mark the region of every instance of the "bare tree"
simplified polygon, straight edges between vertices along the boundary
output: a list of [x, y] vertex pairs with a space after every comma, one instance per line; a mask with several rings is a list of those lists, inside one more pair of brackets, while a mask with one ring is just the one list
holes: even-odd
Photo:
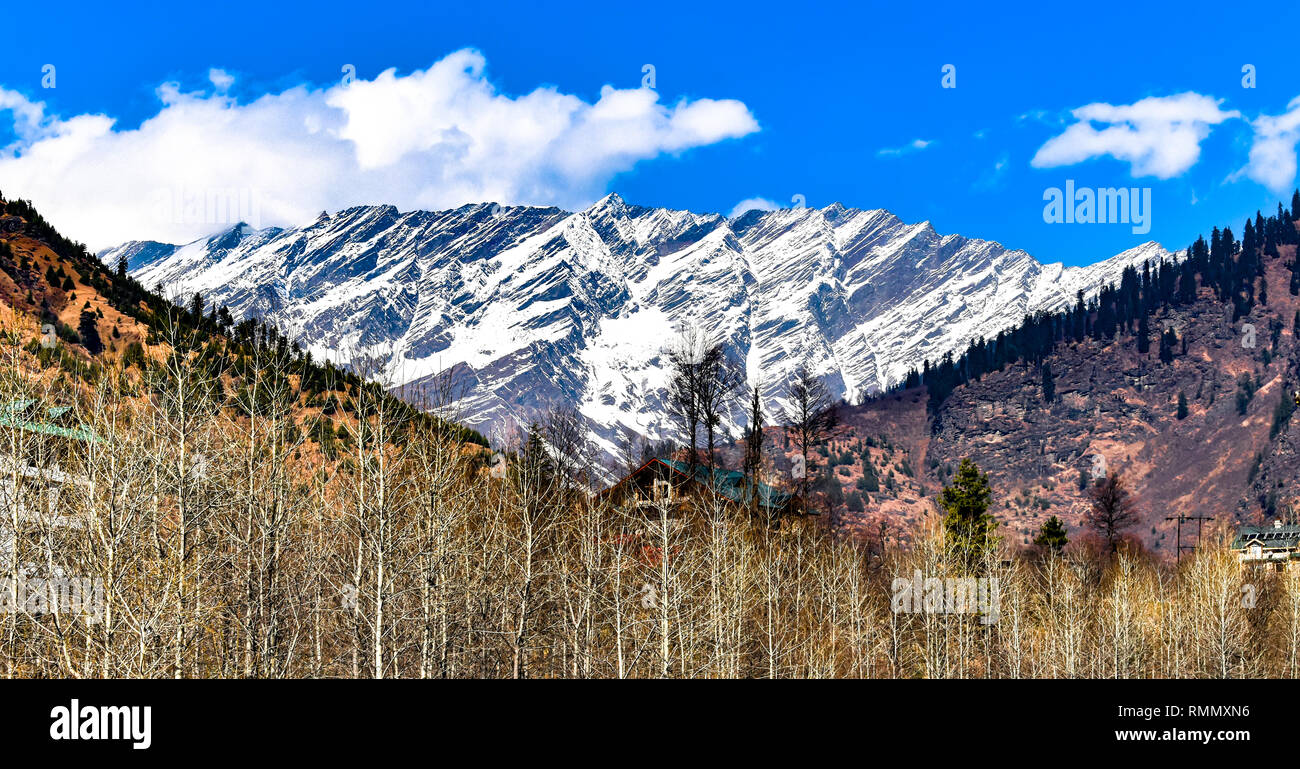
[[716, 437], [723, 424], [742, 381], [738, 368], [727, 359], [723, 346], [719, 343], [711, 343], [705, 347], [701, 356], [696, 377], [697, 399], [699, 404], [701, 420], [705, 429], [707, 442], [707, 463], [711, 469], [716, 463]]
[[702, 352], [698, 331], [689, 327], [681, 332], [667, 353], [669, 382], [666, 396], [668, 414], [677, 427], [685, 445], [689, 448], [688, 466], [689, 472], [693, 476], [697, 458], [698, 435], [703, 416], [703, 412], [699, 398], [699, 380]]
[[1130, 528], [1138, 522], [1138, 513], [1133, 499], [1118, 470], [1112, 470], [1105, 478], [1089, 489], [1090, 508], [1084, 515], [1085, 524], [1094, 529], [1101, 537], [1112, 555], [1117, 550], [1125, 529]]
[[828, 388], [821, 379], [811, 374], [807, 367], [800, 367], [795, 373], [787, 389], [787, 405], [784, 411], [784, 420], [788, 429], [792, 432], [804, 463], [805, 475], [800, 485], [801, 494], [806, 494], [813, 468], [812, 449], [823, 441], [837, 422], [837, 413]]

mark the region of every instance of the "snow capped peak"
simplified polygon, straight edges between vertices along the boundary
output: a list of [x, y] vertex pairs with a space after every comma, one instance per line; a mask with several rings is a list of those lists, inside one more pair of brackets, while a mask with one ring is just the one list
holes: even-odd
[[626, 212], [627, 205], [621, 196], [614, 192], [611, 192], [590, 206], [586, 211], [588, 214], [595, 215], [602, 213], [608, 213], [612, 215], [620, 215]]
[[1126, 265], [1134, 264], [1139, 265], [1144, 262], [1150, 260], [1156, 261], [1171, 258], [1171, 253], [1158, 243], [1154, 241], [1148, 241], [1135, 247], [1126, 250], [1104, 261], [1119, 263]]
[[214, 251], [225, 251], [236, 247], [244, 240], [258, 231], [242, 221], [205, 239], [208, 249]]
[[211, 304], [227, 304], [234, 315], [271, 317], [319, 357], [347, 363], [346, 350], [387, 356], [389, 382], [418, 388], [438, 382], [460, 394], [460, 418], [496, 439], [557, 403], [576, 406], [597, 445], [611, 454], [628, 433], [655, 440], [672, 437], [663, 417], [664, 349], [684, 326], [698, 326], [744, 367], [747, 380], [764, 383], [769, 413], [780, 408], [784, 383], [802, 365], [822, 376], [837, 396], [853, 399], [899, 380], [909, 369], [1015, 325], [1030, 311], [1054, 309], [1119, 278], [1124, 267], [1171, 256], [1156, 243], [1146, 243], [1086, 268], [1041, 264], [1029, 255], [993, 242], [937, 233], [929, 222], [906, 223], [884, 209], [860, 210], [834, 203], [822, 209], [751, 210], [736, 218], [630, 205], [613, 192], [581, 212], [479, 202], [451, 211], [401, 213], [391, 205], [355, 206], [301, 228], [254, 230], [241, 225], [185, 246], [129, 242], [100, 256], [109, 263], [124, 255], [134, 277], [180, 297], [201, 291]]

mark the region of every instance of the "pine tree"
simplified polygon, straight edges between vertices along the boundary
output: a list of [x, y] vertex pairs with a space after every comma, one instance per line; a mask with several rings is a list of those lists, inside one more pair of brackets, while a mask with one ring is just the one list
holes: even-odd
[[1236, 394], [1236, 399], [1237, 411], [1239, 415], [1245, 415], [1248, 410], [1249, 404], [1253, 398], [1256, 388], [1249, 374], [1244, 373], [1239, 376], [1237, 383], [1238, 387]]
[[851, 492], [847, 497], [847, 508], [850, 512], [859, 513], [865, 512], [865, 505], [861, 494], [857, 492]]
[[1174, 355], [1173, 350], [1178, 341], [1177, 335], [1172, 328], [1168, 328], [1161, 336], [1159, 358], [1162, 362], [1167, 364], [1172, 362]]
[[1150, 343], [1150, 335], [1148, 317], [1145, 311], [1139, 318], [1137, 338], [1137, 349], [1139, 353], [1144, 354], [1149, 353]]
[[1037, 536], [1034, 540], [1034, 544], [1054, 554], [1060, 554], [1068, 543], [1067, 531], [1063, 523], [1057, 516], [1053, 515], [1042, 526]]
[[943, 487], [938, 501], [945, 514], [943, 524], [950, 549], [967, 571], [977, 571], [984, 556], [995, 544], [994, 532], [998, 523], [988, 512], [991, 500], [991, 491], [987, 474], [981, 472], [976, 464], [967, 457], [961, 461], [951, 485]]
[[879, 483], [879, 478], [871, 461], [869, 451], [864, 451], [862, 459], [862, 479], [860, 485], [861, 490], [870, 493], [879, 492], [880, 488]]
[[1042, 396], [1045, 403], [1050, 405], [1055, 399], [1055, 388], [1053, 376], [1049, 362], [1044, 361], [1041, 372], [1041, 376]]
[[1180, 391], [1178, 395], [1176, 418], [1179, 420], [1185, 419], [1188, 415], [1188, 405], [1186, 396], [1184, 392]]
[[88, 310], [82, 310], [79, 317], [79, 326], [78, 331], [82, 344], [91, 355], [99, 355], [104, 348], [98, 332], [95, 312]]
[[1280, 400], [1274, 411], [1273, 420], [1270, 430], [1270, 439], [1275, 438], [1287, 425], [1295, 409], [1295, 402], [1290, 386], [1284, 383]]
[[751, 407], [748, 427], [745, 438], [744, 472], [751, 482], [757, 481], [760, 467], [762, 463], [763, 419], [760, 388], [756, 385], [751, 389]]

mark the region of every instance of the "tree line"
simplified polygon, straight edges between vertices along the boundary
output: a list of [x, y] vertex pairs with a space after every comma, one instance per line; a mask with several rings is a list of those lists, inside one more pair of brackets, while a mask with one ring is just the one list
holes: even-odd
[[[936, 410], [956, 387], [1019, 362], [1040, 367], [1059, 344], [1111, 340], [1122, 334], [1132, 338], [1138, 352], [1148, 353], [1152, 341], [1151, 318], [1166, 308], [1185, 306], [1195, 301], [1200, 290], [1210, 290], [1217, 301], [1233, 306], [1233, 322], [1248, 315], [1256, 304], [1268, 305], [1266, 281], [1259, 280], [1264, 274], [1264, 257], [1279, 258], [1278, 246], [1300, 244], [1295, 218], [1300, 215], [1300, 190], [1295, 191], [1289, 211], [1279, 203], [1276, 215], [1265, 218], [1260, 212], [1244, 223], [1240, 242], [1230, 228], [1213, 228], [1208, 243], [1202, 235], [1183, 252], [1183, 259], [1143, 264], [1140, 272], [1134, 265], [1123, 268], [1119, 284], [1105, 284], [1096, 297], [1088, 300], [1080, 290], [1072, 307], [1056, 312], [1042, 311], [1027, 315], [1019, 325], [990, 339], [977, 338], [956, 358], [950, 352], [935, 364], [927, 360], [919, 371], [913, 368], [890, 392], [924, 385], [928, 388], [931, 408]], [[1171, 362], [1179, 340], [1171, 328], [1159, 333], [1159, 356], [1163, 363]], [[1300, 266], [1294, 258], [1288, 265], [1291, 271], [1290, 294], [1300, 296]]]

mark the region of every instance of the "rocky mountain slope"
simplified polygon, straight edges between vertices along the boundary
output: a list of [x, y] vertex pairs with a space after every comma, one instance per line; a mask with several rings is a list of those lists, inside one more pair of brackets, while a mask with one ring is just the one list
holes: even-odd
[[[180, 308], [88, 253], [83, 245], [64, 238], [27, 201], [0, 198], [0, 335], [5, 339], [8, 385], [53, 394], [65, 405], [88, 399], [97, 386], [111, 377], [120, 391], [110, 388], [98, 396], [112, 400], [148, 397], [155, 382], [165, 381], [164, 362], [183, 360], [198, 388], [236, 419], [246, 414], [253, 368], [245, 362], [252, 356], [262, 361], [261, 375], [272, 378], [293, 422], [295, 456], [335, 458], [337, 447], [346, 447], [358, 428], [357, 401], [364, 387], [369, 395], [376, 389], [351, 373], [314, 361], [288, 340], [250, 320], [238, 323], [216, 312], [203, 314]], [[484, 436], [430, 414], [421, 412], [381, 391], [375, 397], [406, 423], [444, 431], [474, 455], [486, 453]], [[257, 380], [260, 393], [271, 387], [263, 380]]]
[[390, 206], [359, 207], [321, 216], [304, 228], [255, 230], [243, 225], [187, 245], [131, 242], [99, 255], [108, 264], [126, 256], [132, 277], [179, 299], [200, 291], [210, 304], [226, 304], [235, 317], [259, 317], [275, 323], [319, 357], [347, 363], [379, 360], [377, 375], [417, 400], [432, 390], [455, 395], [463, 421], [499, 438], [553, 405], [577, 405], [597, 445], [610, 454], [627, 433], [654, 441], [671, 436], [661, 399], [665, 383], [663, 350], [680, 328], [694, 324], [720, 342], [751, 382], [767, 383], [767, 408], [776, 414], [784, 381], [802, 364], [824, 377], [834, 394], [852, 402], [900, 379], [908, 369], [1016, 324], [1029, 312], [1059, 308], [1117, 278], [1124, 267], [1168, 255], [1151, 242], [1088, 267], [1066, 269], [993, 242], [939, 234], [928, 223], [906, 224], [887, 211], [832, 207], [748, 213], [737, 218], [631, 205], [612, 194], [582, 212], [479, 204], [441, 212], [401, 212]]
[[[1254, 305], [1241, 316], [1202, 283], [1193, 301], [1152, 314], [1150, 349], [1140, 352], [1136, 332], [1121, 330], [1115, 337], [1061, 342], [1041, 363], [1021, 361], [956, 386], [935, 409], [928, 409], [926, 387], [894, 392], [848, 410], [823, 456], [849, 527], [870, 533], [883, 525], [897, 532], [936, 513], [934, 497], [963, 458], [970, 457], [990, 475], [1001, 533], [1017, 545], [1028, 545], [1049, 516], [1059, 516], [1077, 539], [1088, 502], [1084, 490], [1100, 470], [1119, 470], [1134, 494], [1140, 521], [1128, 533], [1161, 555], [1174, 557], [1178, 514], [1209, 516], [1213, 521], [1183, 523], [1181, 544], [1195, 544], [1198, 530], [1243, 521], [1257, 523], [1298, 512], [1300, 430], [1289, 409], [1300, 380], [1300, 298], [1289, 291], [1296, 246], [1280, 244], [1275, 255], [1262, 255]], [[864, 462], [880, 480], [878, 490], [865, 490]], [[1165, 329], [1175, 338], [1162, 361], [1158, 339]], [[1050, 401], [1043, 385], [1044, 363], [1051, 373]]]

